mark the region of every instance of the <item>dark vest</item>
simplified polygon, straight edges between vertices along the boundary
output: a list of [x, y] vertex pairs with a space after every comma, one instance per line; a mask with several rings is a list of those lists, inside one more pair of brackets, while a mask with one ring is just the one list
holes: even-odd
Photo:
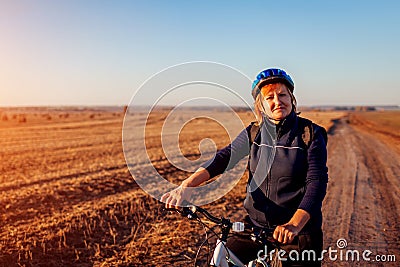
[[261, 149], [260, 145], [261, 137], [260, 133], [256, 136], [250, 150], [250, 155], [248, 164], [249, 174], [249, 181], [247, 187], [247, 193], [244, 205], [251, 219], [258, 224], [267, 227], [271, 227], [282, 224], [287, 223], [296, 211], [305, 193], [306, 179], [308, 166], [307, 159], [308, 147], [304, 142], [302, 136], [304, 134], [305, 124], [310, 121], [297, 116], [293, 111], [277, 129], [276, 140], [270, 140], [275, 143], [275, 154], [272, 165], [269, 172], [265, 174], [263, 181], [255, 190], [250, 190], [250, 184], [260, 160], [260, 153]]

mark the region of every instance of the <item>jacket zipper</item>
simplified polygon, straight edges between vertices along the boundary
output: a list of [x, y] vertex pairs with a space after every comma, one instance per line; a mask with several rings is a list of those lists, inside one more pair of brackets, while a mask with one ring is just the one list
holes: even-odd
[[[286, 117], [280, 126], [280, 127], [277, 133], [276, 138], [277, 139], [273, 140], [274, 157], [275, 159], [276, 153], [276, 147], [278, 140], [279, 139], [284, 125], [286, 121]], [[271, 178], [271, 173], [272, 165], [267, 175], [266, 190], [266, 194], [267, 198], [270, 198]], [[274, 159], [272, 160], [274, 161]], [[273, 163], [272, 164], [273, 166]]]
[[[271, 173], [272, 165], [271, 165], [270, 169], [267, 174], [266, 185], [266, 197], [269, 198], [270, 198], [271, 177]], [[273, 140], [273, 155], [274, 159], [276, 155], [276, 148], [277, 140]], [[273, 158], [272, 163], [274, 160]]]

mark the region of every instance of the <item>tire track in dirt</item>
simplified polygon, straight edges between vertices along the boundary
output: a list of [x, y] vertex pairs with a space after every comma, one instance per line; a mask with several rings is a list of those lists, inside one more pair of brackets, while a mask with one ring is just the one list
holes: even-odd
[[[329, 170], [329, 179], [328, 189], [323, 208], [324, 218], [325, 248], [337, 249], [336, 242], [340, 237], [347, 240], [349, 249], [357, 249], [361, 251], [368, 249], [372, 251], [373, 255], [382, 254], [395, 254], [396, 258], [400, 258], [400, 242], [399, 235], [400, 229], [397, 224], [400, 220], [400, 184], [398, 175], [400, 171], [400, 156], [384, 143], [377, 139], [374, 133], [367, 132], [360, 128], [351, 125], [349, 117], [344, 117], [336, 122], [329, 140], [328, 148], [329, 152], [328, 166]], [[362, 261], [358, 263], [352, 262], [350, 266], [361, 266], [366, 263]], [[333, 266], [347, 266], [345, 262], [337, 263]], [[331, 267], [332, 262], [326, 263]], [[385, 266], [391, 266], [389, 262]], [[374, 266], [384, 266], [378, 264]]]

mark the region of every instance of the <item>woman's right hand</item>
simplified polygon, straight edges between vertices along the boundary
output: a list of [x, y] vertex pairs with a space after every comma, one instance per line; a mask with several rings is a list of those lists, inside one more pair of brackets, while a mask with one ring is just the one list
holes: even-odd
[[183, 202], [189, 200], [191, 195], [191, 191], [194, 187], [198, 186], [209, 179], [210, 175], [206, 169], [201, 166], [198, 170], [185, 180], [184, 180], [180, 186], [175, 189], [168, 192], [163, 195], [160, 200], [165, 203], [165, 208], [177, 208], [178, 206], [182, 206]]
[[160, 200], [165, 203], [165, 207], [168, 208], [176, 208], [180, 206], [181, 206], [184, 201], [189, 199], [189, 188], [185, 187], [181, 185], [175, 189], [168, 192], [163, 195]]

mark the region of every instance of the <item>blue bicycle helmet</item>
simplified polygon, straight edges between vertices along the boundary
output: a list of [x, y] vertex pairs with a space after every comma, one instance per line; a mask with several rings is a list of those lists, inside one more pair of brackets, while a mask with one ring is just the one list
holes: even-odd
[[275, 68], [272, 68], [264, 70], [257, 75], [256, 80], [254, 80], [252, 87], [252, 95], [255, 100], [258, 94], [259, 94], [262, 87], [268, 84], [276, 83], [280, 82], [285, 84], [292, 93], [294, 89], [294, 83], [292, 79], [284, 70]]

